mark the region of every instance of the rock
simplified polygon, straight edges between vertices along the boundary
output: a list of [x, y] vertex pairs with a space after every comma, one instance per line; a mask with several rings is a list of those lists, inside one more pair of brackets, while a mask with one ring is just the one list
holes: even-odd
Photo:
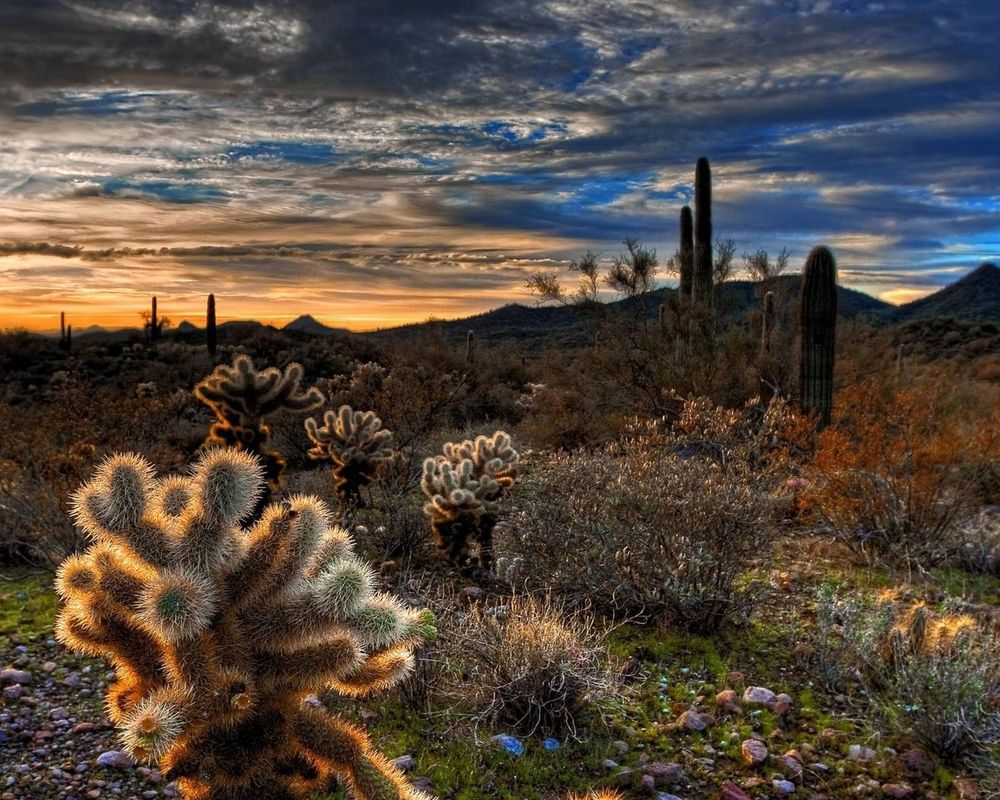
[[84, 721], [76, 724], [70, 731], [71, 734], [78, 734], [97, 730], [99, 726], [96, 723]]
[[775, 696], [770, 706], [773, 713], [779, 716], [783, 715], [792, 707], [792, 699], [788, 694], [782, 693]]
[[888, 783], [882, 785], [881, 789], [884, 796], [894, 798], [907, 798], [913, 795], [913, 789], [907, 784], [902, 784]]
[[640, 783], [641, 789], [651, 794], [655, 792], [656, 785], [653, 777], [649, 775], [642, 775]]
[[68, 719], [68, 713], [64, 707], [58, 707], [51, 710], [49, 714], [50, 719], [55, 720], [64, 720]]
[[543, 739], [542, 746], [546, 751], [553, 752], [557, 750], [561, 747], [561, 743], [557, 738], [550, 737]]
[[606, 759], [601, 763], [605, 770], [611, 771], [617, 769], [619, 765], [617, 762], [610, 758]]
[[934, 764], [926, 753], [921, 748], [912, 748], [898, 754], [893, 760], [893, 764], [906, 776], [918, 780], [928, 780], [935, 772]]
[[746, 765], [755, 766], [764, 762], [768, 756], [768, 750], [764, 743], [754, 739], [749, 739], [742, 742], [740, 748], [741, 757]]
[[744, 704], [760, 706], [770, 706], [776, 696], [774, 692], [764, 687], [751, 686], [746, 688], [742, 699]]
[[953, 781], [953, 786], [960, 800], [979, 800], [980, 796], [980, 791], [977, 783], [970, 778], [958, 778]]
[[720, 800], [753, 800], [745, 792], [730, 781], [726, 781], [721, 788], [720, 793]]
[[797, 783], [801, 781], [803, 773], [803, 767], [801, 762], [797, 759], [786, 754], [775, 759], [775, 765], [785, 778], [789, 779]]
[[873, 760], [877, 754], [873, 749], [857, 744], [851, 744], [848, 749], [847, 759], [856, 762], [868, 762]]
[[731, 689], [725, 689], [717, 694], [715, 700], [717, 706], [723, 713], [742, 714], [742, 708], [737, 704], [738, 696], [735, 690]]
[[127, 769], [133, 766], [132, 759], [124, 752], [112, 750], [101, 753], [96, 759], [96, 763], [100, 766], [118, 769]]
[[682, 800], [682, 798], [672, 794], [660, 792], [656, 796], [656, 800]]
[[787, 795], [795, 792], [796, 788], [795, 784], [788, 780], [782, 780], [776, 779], [771, 783], [776, 791], [783, 795]]
[[56, 662], [51, 661], [47, 661], [42, 664], [42, 670], [47, 673], [53, 672], [58, 666]]
[[618, 770], [615, 777], [616, 782], [619, 787], [626, 788], [632, 785], [634, 781], [635, 774], [633, 770], [628, 768], [623, 767]]
[[630, 748], [629, 744], [623, 740], [617, 740], [612, 743], [612, 747], [620, 754], [624, 754], [628, 752]]
[[409, 754], [404, 754], [392, 760], [392, 764], [402, 772], [409, 772], [415, 767], [415, 758]]
[[693, 710], [687, 710], [682, 713], [674, 724], [679, 728], [690, 731], [703, 731], [708, 728], [708, 724], [703, 717]]
[[492, 737], [492, 741], [502, 748], [509, 754], [516, 757], [523, 755], [525, 749], [524, 745], [518, 738], [508, 734], [499, 734]]
[[23, 686], [18, 684], [7, 686], [3, 689], [3, 696], [4, 700], [12, 702], [19, 700], [23, 696], [27, 694], [28, 690]]
[[674, 763], [670, 764], [659, 762], [654, 762], [644, 765], [641, 769], [642, 773], [653, 778], [657, 787], [672, 786], [681, 782], [684, 773], [682, 765]]
[[28, 685], [32, 683], [32, 673], [18, 669], [9, 669], [0, 670], [0, 686], [17, 685]]

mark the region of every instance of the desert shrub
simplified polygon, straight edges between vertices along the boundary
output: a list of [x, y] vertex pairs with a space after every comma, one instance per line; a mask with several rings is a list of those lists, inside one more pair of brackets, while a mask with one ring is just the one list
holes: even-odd
[[947, 392], [938, 382], [927, 380], [903, 388], [868, 380], [837, 394], [834, 424], [819, 435], [811, 471], [812, 485], [803, 495], [804, 507], [837, 538], [868, 559], [890, 564], [924, 567], [935, 565], [955, 556], [961, 550], [963, 525], [974, 510], [973, 495], [980, 476], [994, 465], [1000, 453], [997, 408], [980, 409], [977, 420], [963, 408], [949, 408]]
[[967, 524], [963, 537], [962, 547], [959, 555], [961, 567], [972, 573], [1000, 576], [1000, 518], [995, 511], [989, 510], [981, 513]]
[[619, 673], [611, 662], [605, 644], [607, 633], [586, 610], [568, 612], [552, 599], [517, 594], [498, 606], [475, 605], [442, 637], [441, 646], [457, 674], [452, 691], [461, 702], [471, 706], [484, 721], [529, 735], [537, 731], [554, 735], [575, 733], [584, 713], [615, 697], [620, 687]]
[[[723, 443], [724, 426], [709, 437], [706, 431], [699, 449], [687, 443], [692, 431], [635, 432], [627, 441], [596, 450], [552, 455], [539, 462], [513, 504], [509, 519], [498, 529], [498, 573], [517, 584], [548, 585], [559, 593], [579, 601], [590, 601], [606, 613], [657, 619], [668, 618], [688, 630], [710, 633], [726, 624], [745, 621], [757, 599], [746, 579], [755, 559], [766, 556], [772, 536], [770, 521], [774, 504], [773, 491], [781, 482], [781, 469], [764, 468], [764, 461], [736, 455], [736, 450]], [[727, 416], [723, 411], [692, 400], [690, 420]], [[784, 463], [777, 446], [767, 460]]]
[[896, 732], [916, 739], [944, 760], [953, 764], [980, 758], [1000, 758], [1000, 641], [996, 633], [965, 613], [934, 610], [922, 601], [908, 602], [889, 591], [873, 598], [856, 592], [839, 594], [827, 586], [818, 595], [819, 643], [824, 676], [839, 685], [850, 679], [859, 681], [882, 718]]

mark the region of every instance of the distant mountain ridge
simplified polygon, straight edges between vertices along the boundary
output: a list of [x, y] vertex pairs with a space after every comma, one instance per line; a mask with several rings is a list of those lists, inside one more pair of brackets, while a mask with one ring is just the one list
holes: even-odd
[[892, 309], [887, 314], [887, 319], [896, 323], [931, 317], [948, 317], [965, 320], [1000, 322], [1000, 268], [993, 263], [987, 262], [960, 279], [927, 296]]
[[[528, 346], [580, 344], [587, 337], [587, 321], [577, 308], [562, 306], [534, 306], [512, 303], [470, 317], [451, 320], [433, 320], [355, 334], [379, 340], [407, 339], [433, 332], [457, 341], [472, 330], [484, 341], [516, 340]], [[923, 298], [896, 307], [864, 293], [842, 286], [838, 287], [839, 316], [846, 319], [864, 316], [875, 322], [898, 324], [935, 317], [1000, 323], [1000, 267], [989, 261], [955, 282]], [[753, 282], [737, 280], [725, 283], [716, 301], [724, 316], [736, 317], [758, 302]], [[329, 327], [305, 313], [279, 329], [300, 335], [316, 336], [352, 335], [348, 329]], [[140, 336], [143, 332], [136, 328], [108, 329], [92, 325], [73, 333], [74, 339], [95, 342]], [[219, 329], [231, 333], [246, 333], [271, 326], [249, 320], [220, 323]], [[672, 287], [651, 291], [646, 299], [647, 312], [652, 314], [676, 292]], [[789, 275], [777, 279], [785, 297], [794, 300], [798, 295], [801, 276]], [[189, 338], [203, 333], [203, 329], [185, 320], [167, 333]], [[626, 308], [629, 301], [608, 303], [609, 308]], [[58, 335], [58, 331], [45, 331], [42, 336]]]

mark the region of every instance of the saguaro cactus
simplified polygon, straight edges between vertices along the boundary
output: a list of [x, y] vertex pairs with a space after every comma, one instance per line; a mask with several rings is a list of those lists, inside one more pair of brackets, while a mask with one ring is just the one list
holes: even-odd
[[59, 348], [63, 350], [67, 350], [66, 341], [66, 333], [65, 312], [60, 312], [60, 329]]
[[680, 211], [679, 226], [679, 265], [680, 275], [679, 292], [682, 300], [691, 300], [692, 292], [694, 268], [694, 229], [691, 208], [686, 204]]
[[465, 359], [467, 367], [473, 366], [475, 361], [476, 345], [474, 330], [468, 330], [466, 340]]
[[72, 350], [72, 324], [66, 326], [66, 333], [64, 349], [69, 354]]
[[214, 294], [209, 294], [207, 302], [206, 323], [206, 343], [209, 354], [213, 356], [216, 355], [217, 345], [216, 307]]
[[370, 484], [377, 478], [379, 467], [392, 456], [392, 432], [382, 429], [382, 421], [373, 411], [356, 411], [348, 405], [344, 405], [336, 412], [328, 411], [324, 414], [323, 423], [320, 427], [313, 418], [305, 419], [306, 433], [315, 446], [309, 452], [309, 457], [318, 460], [331, 460], [334, 464], [333, 474], [335, 490], [343, 507], [348, 508], [359, 505], [362, 500], [361, 489]]
[[157, 311], [157, 297], [154, 295], [151, 302], [151, 311], [149, 333], [150, 341], [155, 342], [159, 341], [161, 332], [161, 327]]
[[281, 409], [304, 413], [323, 404], [323, 394], [315, 386], [305, 391], [301, 385], [303, 369], [299, 363], [289, 364], [283, 372], [273, 367], [258, 372], [249, 356], [239, 354], [232, 365], [220, 365], [194, 388], [194, 395], [211, 409], [217, 417], [204, 444], [212, 446], [223, 445], [246, 451], [259, 457], [263, 463], [269, 492], [273, 494], [280, 490], [286, 461], [279, 452], [267, 450], [271, 431], [264, 418]]
[[800, 393], [802, 411], [806, 414], [817, 414], [820, 428], [829, 424], [832, 413], [837, 303], [836, 266], [832, 252], [824, 246], [818, 246], [811, 251], [805, 263], [802, 280], [800, 307]]
[[[421, 487], [429, 500], [423, 509], [431, 520], [436, 544], [440, 553], [464, 570], [479, 567], [488, 571], [492, 565], [492, 533], [497, 521], [497, 511], [502, 493], [514, 485], [519, 455], [512, 447], [510, 435], [498, 430], [492, 437], [480, 436], [473, 440], [444, 444], [443, 455], [425, 459]], [[478, 543], [478, 557], [471, 558], [469, 552], [469, 542]]]
[[772, 338], [775, 322], [775, 316], [774, 293], [769, 291], [764, 295], [762, 318], [761, 355], [765, 358], [770, 355]]
[[693, 294], [693, 300], [703, 304], [710, 304], [713, 286], [713, 267], [711, 173], [710, 166], [707, 158], [701, 156], [696, 163], [695, 182]]
[[347, 532], [330, 526], [330, 513], [318, 499], [302, 496], [269, 507], [252, 529], [241, 529], [238, 522], [254, 504], [264, 485], [260, 464], [248, 454], [220, 449], [206, 453], [190, 476], [156, 480], [152, 466], [138, 455], [110, 457], [74, 498], [74, 515], [95, 541], [85, 553], [67, 558], [58, 571], [56, 586], [63, 603], [55, 624], [58, 641], [88, 656], [109, 658], [117, 675], [107, 692], [107, 711], [127, 750], [137, 761], [155, 763], [174, 781], [185, 800], [292, 800], [323, 790], [338, 776], [356, 800], [427, 800], [372, 745], [362, 728], [316, 707], [304, 707], [303, 698], [328, 688], [351, 697], [367, 696], [395, 684], [413, 669], [413, 650], [434, 634], [433, 618], [428, 611], [404, 607], [395, 598], [373, 591], [374, 571], [354, 554]]

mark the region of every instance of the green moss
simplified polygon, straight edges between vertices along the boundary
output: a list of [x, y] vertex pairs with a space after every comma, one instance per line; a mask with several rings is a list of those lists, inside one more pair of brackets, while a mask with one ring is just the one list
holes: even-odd
[[1000, 603], [1000, 578], [994, 576], [970, 573], [962, 569], [942, 567], [932, 570], [931, 574], [939, 587], [951, 596], [967, 598], [972, 601], [994, 605]]
[[7, 638], [14, 636], [24, 639], [51, 635], [58, 602], [52, 587], [54, 578], [50, 573], [42, 571], [25, 571], [0, 580], [0, 637]]

